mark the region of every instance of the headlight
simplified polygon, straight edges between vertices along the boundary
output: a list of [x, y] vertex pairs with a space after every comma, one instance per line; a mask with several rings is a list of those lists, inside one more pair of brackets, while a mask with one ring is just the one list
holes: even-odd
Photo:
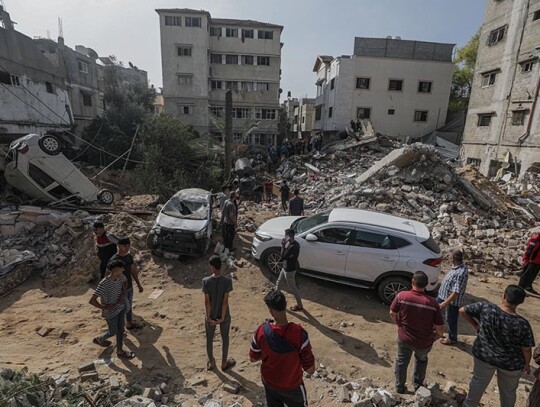
[[272, 237], [261, 233], [256, 232], [254, 236], [255, 236], [256, 239], [260, 241], [265, 242], [272, 240]]
[[194, 235], [195, 239], [199, 239], [205, 236], [207, 231], [207, 229], [206, 227], [201, 230], [195, 233]]
[[161, 228], [158, 226], [155, 227], [151, 229], [151, 233], [156, 234], [154, 235], [159, 235], [161, 232]]

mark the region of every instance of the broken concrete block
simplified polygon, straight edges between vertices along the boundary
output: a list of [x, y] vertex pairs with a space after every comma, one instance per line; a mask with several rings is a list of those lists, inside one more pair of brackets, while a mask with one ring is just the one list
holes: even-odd
[[115, 390], [119, 388], [120, 386], [119, 380], [117, 376], [115, 375], [113, 375], [109, 377], [109, 382], [111, 389]]
[[80, 381], [82, 382], [91, 381], [97, 381], [99, 380], [99, 376], [97, 372], [95, 371], [89, 371], [87, 372], [83, 372], [80, 377]]
[[39, 329], [37, 332], [37, 334], [43, 337], [47, 336], [53, 329], [51, 328], [44, 328], [46, 327]]
[[415, 394], [415, 399], [419, 407], [426, 407], [430, 405], [432, 398], [432, 396], [430, 390], [425, 387], [421, 386], [417, 390]]
[[342, 386], [341, 386], [338, 392], [338, 400], [343, 403], [349, 403], [351, 400], [350, 394], [349, 390], [346, 385]]
[[231, 383], [225, 383], [223, 386], [223, 390], [229, 393], [234, 394], [238, 394], [240, 391], [240, 386], [239, 384], [234, 382], [229, 382]]
[[95, 367], [94, 362], [92, 361], [87, 361], [80, 365], [78, 369], [79, 373], [85, 372], [88, 371], [92, 371], [96, 370]]
[[152, 399], [145, 398], [140, 396], [136, 396], [129, 398], [118, 403], [113, 407], [156, 407], [156, 405]]
[[146, 398], [154, 400], [155, 392], [153, 388], [145, 388], [142, 395], [143, 398]]

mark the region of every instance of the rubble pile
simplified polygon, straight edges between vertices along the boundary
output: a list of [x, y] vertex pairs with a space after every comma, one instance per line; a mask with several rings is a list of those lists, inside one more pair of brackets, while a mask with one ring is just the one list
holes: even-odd
[[306, 208], [316, 211], [337, 207], [353, 207], [390, 213], [426, 223], [432, 232], [433, 238], [439, 242], [442, 249], [459, 246], [467, 252], [468, 261], [476, 272], [488, 272], [500, 276], [517, 271], [520, 267], [520, 258], [523, 240], [528, 233], [521, 229], [533, 226], [536, 219], [535, 212], [525, 207], [471, 167], [456, 169], [443, 161], [432, 146], [417, 143], [397, 149], [385, 147], [376, 142], [345, 150], [336, 148], [331, 155], [293, 157], [285, 174], [292, 182], [291, 189], [298, 187], [306, 202]]

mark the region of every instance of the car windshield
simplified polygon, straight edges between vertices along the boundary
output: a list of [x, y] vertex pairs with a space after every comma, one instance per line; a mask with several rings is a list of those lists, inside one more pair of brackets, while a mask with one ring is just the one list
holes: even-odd
[[199, 220], [203, 220], [207, 218], [208, 214], [208, 201], [200, 201], [186, 200], [179, 197], [173, 197], [166, 203], [162, 211], [164, 214], [178, 218], [187, 219]]
[[290, 226], [295, 230], [296, 234], [301, 234], [315, 227], [328, 222], [329, 214], [330, 216], [330, 211], [326, 211], [310, 217], [301, 218], [296, 221]]

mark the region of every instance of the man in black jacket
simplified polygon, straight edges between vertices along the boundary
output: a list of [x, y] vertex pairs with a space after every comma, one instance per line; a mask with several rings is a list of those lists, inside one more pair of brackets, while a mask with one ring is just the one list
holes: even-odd
[[298, 259], [300, 251], [300, 245], [295, 239], [295, 232], [292, 228], [285, 231], [285, 237], [282, 241], [281, 261], [283, 261], [283, 266], [277, 281], [276, 288], [279, 292], [279, 285], [284, 278], [287, 282], [289, 289], [296, 299], [297, 305], [290, 308], [293, 311], [299, 311], [303, 310], [302, 302], [295, 279], [296, 272], [299, 268]]
[[[96, 247], [97, 251], [97, 255], [100, 261], [100, 282], [104, 278], [106, 274], [107, 266], [110, 260], [117, 252], [117, 248], [118, 238], [114, 235], [106, 231], [105, 227], [103, 222], [95, 222], [93, 225], [93, 231], [95, 238]], [[97, 279], [97, 276], [93, 275], [92, 280]]]

